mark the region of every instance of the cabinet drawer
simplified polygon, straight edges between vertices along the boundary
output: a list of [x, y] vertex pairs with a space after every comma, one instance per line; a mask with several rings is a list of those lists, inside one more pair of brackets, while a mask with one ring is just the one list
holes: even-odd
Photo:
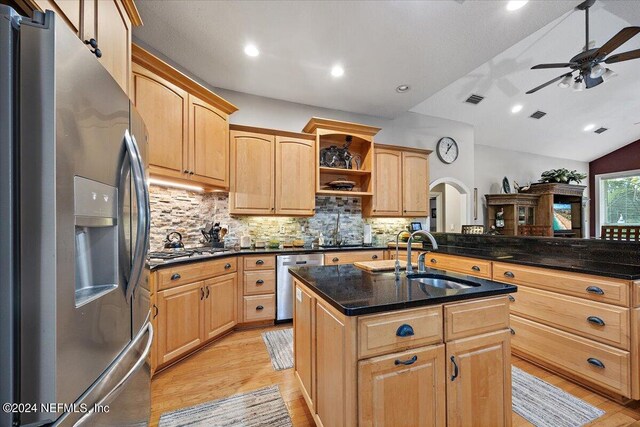
[[359, 359], [403, 349], [442, 342], [442, 306], [415, 309], [406, 311], [381, 314], [362, 317], [358, 319], [359, 353]]
[[324, 265], [333, 265], [350, 264], [357, 261], [384, 260], [384, 250], [378, 250], [376, 251], [355, 251], [341, 252], [325, 253], [324, 258]]
[[274, 293], [276, 280], [274, 270], [264, 270], [262, 271], [250, 271], [244, 273], [244, 294], [247, 295], [261, 294]]
[[197, 281], [223, 274], [231, 273], [237, 271], [237, 259], [233, 257], [223, 259], [200, 262], [172, 267], [163, 268], [157, 271], [157, 276], [158, 290], [166, 289], [180, 285]]
[[250, 271], [253, 270], [264, 270], [275, 269], [276, 262], [274, 256], [244, 256], [244, 270]]
[[512, 296], [513, 300], [510, 305], [511, 313], [534, 320], [538, 322], [621, 348], [629, 350], [629, 309], [550, 292], [519, 285], [517, 293]]
[[605, 302], [622, 306], [628, 306], [630, 301], [630, 289], [629, 282], [584, 274], [572, 273], [557, 270], [520, 266], [512, 264], [493, 263], [493, 280], [520, 285], [525, 285], [589, 299], [596, 301]]
[[244, 321], [247, 322], [265, 320], [275, 320], [275, 295], [271, 295], [245, 296], [244, 299]]
[[483, 260], [471, 258], [452, 256], [435, 253], [431, 252], [426, 255], [425, 265], [432, 268], [441, 269], [447, 271], [452, 271], [484, 278], [491, 278], [491, 262]]
[[543, 325], [539, 323], [511, 315], [511, 326], [514, 332], [511, 341], [513, 349], [541, 360], [565, 370], [572, 375], [592, 382], [607, 389], [624, 396], [630, 396], [630, 353], [622, 350]]
[[446, 305], [444, 307], [444, 319], [445, 341], [447, 341], [504, 329], [509, 328], [509, 305], [507, 296]]

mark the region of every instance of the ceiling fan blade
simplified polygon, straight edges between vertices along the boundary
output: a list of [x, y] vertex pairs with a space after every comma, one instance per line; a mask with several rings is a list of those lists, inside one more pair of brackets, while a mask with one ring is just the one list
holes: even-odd
[[557, 77], [533, 89], [529, 90], [526, 94], [531, 94], [541, 89], [558, 81], [562, 79], [567, 76], [571, 76], [572, 74], [573, 73], [568, 73]]
[[640, 49], [630, 51], [626, 52], [614, 55], [613, 55], [605, 60], [605, 63], [609, 64], [614, 63], [630, 60], [640, 58]]
[[531, 69], [543, 69], [556, 68], [560, 68], [571, 67], [577, 65], [577, 63], [571, 62], [567, 63], [555, 63], [541, 64], [533, 66]]
[[590, 57], [590, 59], [594, 59], [600, 57], [605, 56], [611, 53], [620, 46], [626, 42], [634, 36], [640, 32], [640, 27], [626, 27], [621, 30], [601, 47], [596, 50]]

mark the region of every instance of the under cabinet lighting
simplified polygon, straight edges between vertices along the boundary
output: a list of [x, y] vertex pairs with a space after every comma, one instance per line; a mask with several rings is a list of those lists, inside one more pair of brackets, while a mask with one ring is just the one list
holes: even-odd
[[183, 189], [191, 191], [202, 192], [205, 190], [201, 187], [170, 181], [163, 180], [155, 178], [149, 178], [149, 184], [152, 184], [165, 187], [170, 187]]

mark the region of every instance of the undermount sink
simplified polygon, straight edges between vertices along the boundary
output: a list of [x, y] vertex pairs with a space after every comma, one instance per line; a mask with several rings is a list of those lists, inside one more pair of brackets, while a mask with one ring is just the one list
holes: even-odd
[[466, 289], [480, 286], [480, 284], [442, 275], [417, 273], [406, 276], [411, 281], [415, 281], [421, 284], [438, 288], [449, 289]]

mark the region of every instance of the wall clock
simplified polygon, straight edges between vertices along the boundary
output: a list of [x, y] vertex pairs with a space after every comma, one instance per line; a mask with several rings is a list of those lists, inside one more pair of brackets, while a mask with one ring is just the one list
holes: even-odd
[[443, 137], [438, 141], [436, 149], [437, 155], [440, 160], [444, 163], [449, 164], [453, 163], [458, 157], [459, 152], [459, 148], [457, 142], [453, 138], [447, 137]]

